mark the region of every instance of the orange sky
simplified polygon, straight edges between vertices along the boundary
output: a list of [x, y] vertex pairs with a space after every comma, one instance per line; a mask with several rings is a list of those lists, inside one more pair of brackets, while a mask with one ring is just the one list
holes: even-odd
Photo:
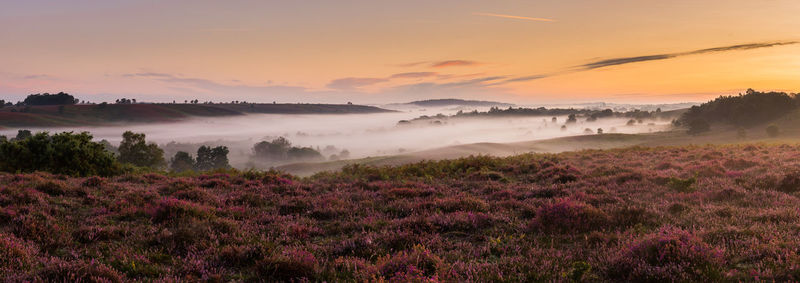
[[[95, 0], [55, 1], [30, 0], [4, 3], [0, 15], [0, 98], [17, 100], [30, 93], [66, 91], [88, 100], [113, 100], [124, 96], [146, 101], [195, 99], [303, 102], [344, 102], [375, 103], [451, 97], [533, 103], [596, 101], [621, 102], [664, 102], [703, 101], [721, 94], [734, 94], [749, 88], [795, 92], [800, 91], [800, 43], [687, 54], [683, 52], [745, 44], [788, 43], [800, 40], [800, 2], [793, 0], [627, 1], [566, 0], [562, 1], [378, 1], [356, 0], [330, 1], [103, 1]], [[644, 60], [587, 70], [585, 65], [610, 59], [684, 53], [659, 60]]]

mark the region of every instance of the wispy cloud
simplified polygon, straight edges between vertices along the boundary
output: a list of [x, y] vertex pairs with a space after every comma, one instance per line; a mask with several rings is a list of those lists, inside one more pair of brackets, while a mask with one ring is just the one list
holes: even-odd
[[580, 69], [576, 71], [590, 70], [612, 66], [643, 62], [670, 59], [684, 56], [705, 54], [712, 53], [754, 49], [771, 47], [785, 45], [790, 45], [800, 43], [796, 41], [787, 41], [785, 42], [770, 42], [743, 44], [694, 50], [694, 51], [660, 54], [649, 55], [629, 57], [624, 57], [601, 60], [592, 62], [578, 66]]
[[711, 53], [767, 48], [777, 46], [797, 44], [800, 42], [796, 41], [779, 41], [775, 42], [769, 42], [742, 44], [719, 47], [700, 49], [691, 51], [648, 55], [628, 57], [622, 57], [595, 61], [580, 65], [574, 68], [557, 72], [516, 77], [497, 82], [492, 85], [496, 85], [517, 82], [521, 82], [537, 80], [555, 76], [598, 69], [608, 67], [636, 63], [652, 61], [665, 60], [684, 56], [708, 54]]
[[405, 73], [402, 73], [394, 74], [390, 76], [391, 79], [400, 78], [421, 78], [437, 76], [439, 74], [436, 72], [409, 72]]
[[327, 84], [328, 88], [340, 90], [353, 90], [358, 88], [375, 84], [388, 81], [388, 79], [384, 78], [364, 78], [348, 77], [334, 80]]
[[480, 63], [474, 61], [466, 60], [447, 60], [445, 61], [433, 62], [430, 66], [434, 68], [456, 67], [459, 66], [470, 66], [479, 65]]
[[476, 12], [472, 15], [483, 16], [494, 17], [512, 19], [524, 20], [531, 21], [548, 22], [552, 22], [556, 21], [554, 19], [544, 18], [533, 17], [519, 16], [502, 14], [488, 13]]
[[199, 90], [217, 93], [257, 94], [264, 95], [290, 93], [304, 93], [307, 89], [303, 87], [273, 85], [275, 86], [260, 86], [240, 84], [223, 84], [211, 80], [199, 78], [191, 78], [173, 74], [153, 72], [143, 72], [139, 73], [123, 74], [122, 77], [132, 77], [147, 78], [169, 83], [174, 83], [179, 84]]

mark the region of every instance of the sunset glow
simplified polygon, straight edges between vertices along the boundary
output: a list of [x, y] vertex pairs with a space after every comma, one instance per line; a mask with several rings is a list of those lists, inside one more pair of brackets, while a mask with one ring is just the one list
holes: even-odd
[[2, 1], [0, 13], [0, 95], [18, 100], [31, 93], [67, 91], [95, 101], [134, 96], [143, 101], [167, 101], [197, 98], [221, 101], [244, 99], [263, 102], [394, 102], [436, 98], [469, 98], [527, 103], [580, 102], [592, 101], [661, 102], [704, 101], [719, 95], [739, 93], [748, 88], [794, 92], [800, 90], [800, 19], [800, 3], [793, 0], [758, 1], [736, 0], [689, 1], [597, 1], [579, 0], [557, 1], [311, 1], [53, 1]]

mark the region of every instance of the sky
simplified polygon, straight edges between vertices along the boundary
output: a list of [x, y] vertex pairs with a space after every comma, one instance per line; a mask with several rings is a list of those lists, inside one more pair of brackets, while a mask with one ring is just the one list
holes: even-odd
[[533, 104], [575, 102], [657, 103], [705, 101], [717, 96], [740, 93], [747, 89], [800, 92], [800, 0], [677, 0], [665, 1], [643, 0], [570, 0], [548, 1], [491, 0], [336, 0], [259, 1], [163, 0], [0, 0], [0, 99], [16, 101], [31, 93], [66, 91], [85, 101], [110, 101], [124, 97], [146, 101], [169, 102], [195, 99], [216, 101], [360, 103], [375, 104], [441, 98], [462, 98]]

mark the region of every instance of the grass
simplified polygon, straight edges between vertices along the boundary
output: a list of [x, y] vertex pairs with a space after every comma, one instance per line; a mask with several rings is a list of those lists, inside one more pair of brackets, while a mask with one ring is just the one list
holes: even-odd
[[525, 154], [502, 158], [482, 156], [383, 167], [349, 165], [339, 172], [320, 173], [304, 179], [276, 172], [223, 172], [183, 175], [137, 174], [108, 178], [75, 178], [46, 174], [0, 174], [0, 277], [5, 281], [262, 281], [479, 281], [800, 281], [796, 266], [800, 264], [797, 208], [800, 204], [800, 146], [795, 143], [646, 147], [544, 154]]

